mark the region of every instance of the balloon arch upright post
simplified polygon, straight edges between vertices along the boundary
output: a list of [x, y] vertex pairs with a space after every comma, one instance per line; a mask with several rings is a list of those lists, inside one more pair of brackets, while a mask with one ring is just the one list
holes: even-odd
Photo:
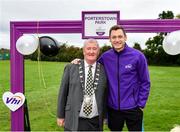
[[[66, 21], [62, 20], [64, 21], [14, 21], [10, 22], [10, 39], [11, 47], [10, 45], [11, 61], [11, 79], [10, 77], [11, 85], [11, 92], [14, 93], [19, 92], [24, 93], [24, 62], [23, 55], [20, 54], [16, 49], [16, 42], [18, 38], [24, 34], [36, 34], [38, 30], [39, 35], [41, 33], [72, 33], [83, 33], [83, 25], [81, 20]], [[160, 19], [150, 19], [142, 20], [144, 19], [136, 20], [121, 20], [119, 19], [117, 23], [123, 26], [128, 33], [152, 33], [167, 32], [171, 32], [176, 30], [180, 30], [180, 20], [176, 19]], [[11, 131], [24, 131], [24, 108], [22, 107], [15, 112], [11, 112]]]

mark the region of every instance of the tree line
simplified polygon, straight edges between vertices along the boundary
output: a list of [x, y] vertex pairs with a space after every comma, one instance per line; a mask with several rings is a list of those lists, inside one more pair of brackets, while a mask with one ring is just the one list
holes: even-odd
[[[26, 55], [26, 59], [30, 59], [34, 61], [37, 61], [39, 57], [41, 61], [54, 61], [65, 62], [69, 62], [76, 58], [84, 59], [83, 58], [83, 49], [79, 47], [72, 46], [68, 46], [65, 42], [64, 44], [61, 44], [59, 50], [58, 54], [57, 55], [53, 57], [49, 57], [44, 55], [37, 50], [36, 52], [31, 55], [27, 56]], [[111, 48], [111, 46], [105, 45], [104, 46], [100, 48], [100, 55], [104, 52]]]

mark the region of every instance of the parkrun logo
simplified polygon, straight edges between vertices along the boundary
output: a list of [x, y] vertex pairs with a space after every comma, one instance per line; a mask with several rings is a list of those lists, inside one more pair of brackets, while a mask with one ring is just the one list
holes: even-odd
[[105, 29], [104, 29], [100, 27], [96, 29], [96, 34], [100, 36], [103, 36], [105, 33]]
[[4, 103], [10, 110], [15, 111], [21, 107], [24, 103], [25, 99], [25, 97], [22, 93], [18, 93], [20, 92], [14, 94], [10, 92], [5, 92], [3, 95], [3, 101]]

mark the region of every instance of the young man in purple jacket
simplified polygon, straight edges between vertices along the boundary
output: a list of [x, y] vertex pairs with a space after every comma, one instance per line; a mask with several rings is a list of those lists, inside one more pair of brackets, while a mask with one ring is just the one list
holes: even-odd
[[148, 67], [145, 56], [139, 51], [135, 49], [129, 47], [126, 43], [127, 38], [126, 34], [124, 30], [121, 26], [115, 25], [110, 29], [109, 34], [110, 41], [113, 48], [103, 53], [99, 59], [99, 62], [103, 64], [107, 75], [108, 81], [108, 126], [111, 131], [122, 131], [125, 121], [129, 131], [142, 131], [143, 110], [146, 104], [149, 95], [150, 87], [150, 80], [149, 76]]

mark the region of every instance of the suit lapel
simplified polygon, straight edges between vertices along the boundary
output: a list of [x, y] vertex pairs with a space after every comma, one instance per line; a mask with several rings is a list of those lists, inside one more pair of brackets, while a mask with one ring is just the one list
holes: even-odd
[[85, 73], [84, 62], [85, 61], [81, 60], [79, 66], [79, 76], [82, 90], [84, 90], [85, 82]]
[[95, 95], [97, 95], [98, 87], [99, 83], [100, 69], [100, 63], [97, 62], [96, 67], [94, 78], [94, 83]]

